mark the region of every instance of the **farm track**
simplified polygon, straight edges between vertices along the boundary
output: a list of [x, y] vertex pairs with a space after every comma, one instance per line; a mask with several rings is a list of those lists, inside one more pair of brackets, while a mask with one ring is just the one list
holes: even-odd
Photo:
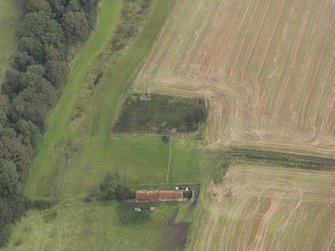
[[153, 91], [170, 94], [193, 96], [205, 96], [210, 99], [211, 111], [207, 131], [207, 143], [209, 149], [216, 149], [223, 145], [243, 147], [266, 147], [271, 149], [330, 156], [335, 153], [335, 43], [335, 8], [329, 0], [291, 0], [211, 1], [198, 0], [194, 1], [188, 0], [177, 3], [137, 80], [136, 87], [140, 89], [149, 88]]
[[280, 164], [286, 166], [294, 167], [298, 167], [306, 169], [323, 170], [335, 170], [335, 159], [323, 157], [306, 155], [302, 155], [290, 153], [269, 151], [264, 150], [235, 148], [229, 148], [224, 150], [215, 157], [213, 159], [212, 165], [216, 166], [218, 164], [224, 159], [234, 159], [238, 161], [245, 160], [258, 161], [262, 161], [266, 163]]

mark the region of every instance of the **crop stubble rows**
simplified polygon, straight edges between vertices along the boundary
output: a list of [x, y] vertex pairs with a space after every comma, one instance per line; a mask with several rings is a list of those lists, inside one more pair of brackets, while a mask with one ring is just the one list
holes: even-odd
[[212, 109], [208, 129], [208, 144], [213, 147], [223, 145], [255, 145], [272, 147], [278, 149], [309, 151], [318, 153], [331, 154], [335, 152], [335, 43], [335, 8], [329, 0], [241, 0], [218, 0], [209, 2], [204, 0], [185, 0], [177, 3], [153, 50], [137, 80], [137, 88], [149, 88], [155, 91], [192, 96], [206, 96], [210, 99]]
[[[335, 201], [333, 195], [335, 191], [335, 176], [328, 172], [317, 172], [295, 169], [288, 169], [276, 167], [238, 166], [232, 168], [228, 173], [222, 186], [212, 186], [209, 190], [200, 213], [194, 229], [192, 239], [188, 245], [188, 250], [333, 250], [335, 246], [335, 236], [334, 232], [335, 224], [334, 216], [335, 210]], [[232, 195], [227, 197], [222, 196], [229, 189]]]

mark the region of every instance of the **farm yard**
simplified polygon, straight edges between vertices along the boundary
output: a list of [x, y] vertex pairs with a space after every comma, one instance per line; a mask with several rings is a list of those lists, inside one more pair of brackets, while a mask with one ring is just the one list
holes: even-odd
[[335, 150], [334, 138], [335, 106], [334, 92], [335, 52], [335, 7], [330, 0], [302, 0], [290, 1], [272, 0], [268, 1], [258, 0], [225, 1], [185, 0], [177, 3], [137, 80], [137, 87], [172, 94], [192, 96], [208, 96], [212, 109], [207, 130], [207, 144], [214, 149], [224, 145], [266, 147], [279, 150], [325, 154], [334, 154]]
[[222, 185], [210, 185], [208, 191], [203, 192], [200, 209], [197, 214], [196, 220], [187, 250], [271, 250], [334, 250], [335, 206], [335, 176], [333, 172], [309, 171], [298, 169], [289, 169], [277, 166], [262, 166], [250, 164], [239, 164], [231, 167], [224, 180]]

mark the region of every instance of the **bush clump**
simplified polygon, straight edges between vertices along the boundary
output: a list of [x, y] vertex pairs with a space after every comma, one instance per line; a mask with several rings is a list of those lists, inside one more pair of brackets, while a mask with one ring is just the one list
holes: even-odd
[[230, 162], [227, 160], [225, 160], [215, 169], [213, 179], [214, 184], [221, 184], [223, 180], [223, 179], [227, 172], [230, 166]]

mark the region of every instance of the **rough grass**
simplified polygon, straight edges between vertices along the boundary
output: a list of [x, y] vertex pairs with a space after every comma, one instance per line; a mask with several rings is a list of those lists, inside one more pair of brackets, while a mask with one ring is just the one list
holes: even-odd
[[18, 25], [18, 14], [16, 2], [12, 0], [1, 0], [0, 3], [0, 61], [0, 83], [2, 82], [5, 75], [6, 70], [7, 70], [10, 64], [10, 59], [16, 49], [17, 41], [16, 33]]
[[12, 242], [7, 250], [69, 250], [73, 251], [86, 250], [116, 250], [120, 251], [137, 250], [168, 250], [164, 237], [169, 234], [169, 229], [166, 223], [168, 218], [172, 213], [176, 207], [175, 205], [161, 205], [158, 210], [150, 214], [151, 220], [137, 224], [122, 224], [119, 220], [117, 212], [118, 203], [101, 204], [96, 202], [88, 203], [77, 201], [63, 202], [62, 209], [58, 209], [58, 213], [53, 220], [47, 222], [43, 219], [43, 215], [49, 212], [42, 212], [30, 211], [23, 221], [14, 228], [16, 228], [11, 238]]
[[115, 125], [113, 130], [116, 132], [126, 132], [130, 133], [139, 132], [149, 132], [153, 133], [164, 132], [171, 132], [171, 128], [176, 128], [180, 131], [192, 131], [197, 129], [196, 125], [192, 122], [192, 113], [195, 106], [201, 101], [198, 99], [186, 98], [153, 94], [151, 95], [151, 101], [141, 101], [140, 96], [142, 95], [134, 94], [129, 97], [125, 101], [119, 118]]
[[314, 170], [335, 170], [335, 159], [331, 158], [309, 155], [297, 154], [281, 152], [276, 152], [268, 150], [263, 150], [252, 148], [248, 149], [242, 148], [226, 148], [223, 150], [218, 152], [212, 163], [213, 165], [217, 165], [221, 161], [225, 159], [232, 159], [238, 161], [252, 161], [261, 163], [270, 163], [294, 168], [298, 168]]

